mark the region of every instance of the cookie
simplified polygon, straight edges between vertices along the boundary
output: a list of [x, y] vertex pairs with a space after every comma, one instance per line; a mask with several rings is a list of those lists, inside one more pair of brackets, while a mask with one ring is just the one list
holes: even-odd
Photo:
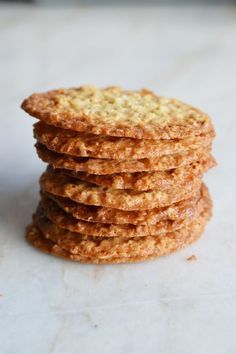
[[152, 225], [139, 225], [125, 224], [121, 225], [102, 223], [98, 223], [88, 222], [76, 219], [71, 214], [67, 213], [57, 206], [57, 204], [43, 194], [40, 205], [36, 214], [38, 218], [42, 215], [46, 215], [52, 222], [62, 228], [68, 229], [69, 231], [82, 233], [82, 234], [102, 237], [115, 237], [119, 236], [126, 237], [131, 237], [151, 235], [156, 235], [179, 229], [197, 217], [206, 206], [210, 204], [210, 199], [209, 195], [205, 195], [198, 200], [192, 213], [188, 213], [184, 218], [180, 218], [176, 220], [172, 220], [166, 219], [158, 222]]
[[201, 189], [193, 197], [171, 205], [167, 207], [138, 211], [126, 211], [117, 209], [86, 205], [77, 203], [67, 198], [57, 196], [52, 194], [46, 193], [46, 196], [56, 202], [58, 206], [68, 213], [72, 214], [77, 219], [97, 223], [115, 224], [152, 225], [164, 220], [176, 220], [194, 216], [196, 205], [199, 202], [200, 198], [209, 199], [209, 193], [207, 188], [203, 183]]
[[178, 188], [185, 185], [195, 177], [202, 178], [204, 172], [215, 166], [215, 160], [211, 155], [207, 155], [203, 158], [187, 166], [166, 171], [150, 172], [128, 173], [105, 175], [96, 175], [66, 170], [63, 171], [71, 177], [77, 178], [83, 181], [89, 182], [103, 187], [115, 189], [132, 189], [138, 191], [146, 191], [152, 189], [166, 190], [178, 186]]
[[102, 223], [95, 223], [79, 220], [73, 217], [71, 214], [67, 213], [56, 204], [52, 199], [48, 198], [44, 195], [42, 195], [41, 201], [36, 213], [36, 218], [39, 218], [44, 215], [52, 222], [61, 228], [66, 229], [73, 232], [100, 237], [115, 237], [119, 236], [128, 238], [132, 237], [152, 235], [158, 235], [176, 230], [186, 225], [198, 217], [208, 202], [209, 205], [209, 200], [200, 198], [199, 203], [196, 205], [193, 213], [185, 218], [176, 220], [164, 220], [152, 225], [139, 225], [125, 224], [121, 225]]
[[101, 206], [131, 211], [134, 210], [140, 210], [151, 209], [159, 207], [163, 207], [191, 197], [200, 189], [201, 184], [201, 180], [197, 178], [193, 178], [193, 180], [180, 188], [176, 187], [166, 191], [156, 190], [152, 190], [141, 192], [130, 190], [109, 189], [76, 179], [70, 177], [64, 174], [59, 170], [53, 170], [49, 167], [42, 175], [40, 179], [40, 186], [43, 191], [60, 196], [69, 198], [79, 203], [90, 205]]
[[102, 135], [98, 136], [93, 134], [81, 133], [56, 127], [40, 122], [39, 122], [34, 125], [34, 135], [37, 141], [45, 146], [49, 149], [59, 153], [63, 153], [79, 157], [89, 157], [105, 159], [125, 160], [132, 159], [153, 158], [176, 153], [183, 153], [192, 149], [204, 148], [210, 144], [213, 138], [211, 134], [179, 140], [144, 140], [128, 138], [122, 138]]
[[47, 219], [41, 220], [40, 224], [33, 224], [28, 227], [26, 234], [26, 239], [35, 247], [44, 252], [48, 253], [68, 259], [85, 263], [129, 263], [142, 261], [166, 255], [181, 249], [197, 240], [200, 237], [211, 214], [211, 207], [203, 211], [200, 217], [187, 226], [175, 231], [159, 236], [151, 236], [131, 238], [129, 239], [120, 237], [110, 238], [101, 238], [77, 234], [58, 228]]
[[57, 153], [48, 149], [43, 144], [36, 143], [36, 149], [39, 157], [45, 162], [50, 164], [55, 168], [61, 168], [76, 171], [80, 171], [92, 174], [101, 175], [119, 173], [130, 173], [150, 171], [162, 171], [185, 166], [204, 157], [211, 149], [211, 145], [194, 150], [190, 150], [182, 154], [178, 153], [171, 155], [165, 155], [157, 158], [149, 159], [150, 158], [135, 160], [110, 160], [91, 158], [83, 158], [71, 156], [70, 155]]
[[58, 206], [68, 213], [72, 214], [77, 219], [92, 222], [111, 224], [115, 224], [152, 225], [164, 220], [176, 220], [194, 216], [195, 208], [200, 198], [209, 198], [208, 188], [202, 183], [201, 189], [191, 198], [179, 202], [166, 207], [146, 210], [132, 211], [128, 211], [116, 209], [100, 207], [96, 206], [77, 203], [70, 199], [61, 197], [48, 193], [46, 193], [47, 197], [56, 202]]
[[87, 132], [98, 135], [106, 135], [122, 137], [128, 137], [140, 139], [183, 139], [207, 133], [213, 129], [210, 118], [200, 110], [178, 100], [161, 97], [145, 89], [138, 91], [130, 91], [124, 90], [118, 87], [109, 87], [102, 89], [90, 86], [76, 88], [55, 90], [43, 93], [33, 94], [22, 103], [22, 108], [31, 115], [49, 124], [81, 132]]

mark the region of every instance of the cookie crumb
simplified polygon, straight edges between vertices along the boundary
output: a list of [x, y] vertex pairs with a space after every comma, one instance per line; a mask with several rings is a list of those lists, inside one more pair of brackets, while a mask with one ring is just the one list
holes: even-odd
[[187, 256], [187, 261], [196, 261], [197, 259], [196, 255], [192, 255], [188, 257]]

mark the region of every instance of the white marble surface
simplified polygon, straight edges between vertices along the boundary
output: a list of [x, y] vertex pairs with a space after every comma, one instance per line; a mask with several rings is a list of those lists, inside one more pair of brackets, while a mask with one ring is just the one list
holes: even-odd
[[[148, 8], [44, 9], [9, 7], [0, 5], [0, 86], [1, 90], [0, 119], [0, 208], [1, 212], [0, 235], [0, 354], [72, 354], [76, 353], [129, 354], [236, 354], [235, 334], [236, 326], [236, 244], [235, 213], [236, 209], [235, 180], [236, 169], [235, 152], [236, 110], [235, 106], [236, 82], [236, 9], [231, 7]], [[63, 86], [79, 85], [85, 83], [93, 83], [99, 85], [117, 84], [130, 88], [148, 87], [164, 95], [178, 97], [204, 109], [213, 117], [218, 135], [214, 149], [220, 167], [209, 173], [206, 178], [214, 199], [214, 216], [201, 240], [193, 246], [167, 258], [137, 265], [95, 266], [75, 264], [45, 255], [28, 246], [24, 239], [24, 227], [30, 220], [38, 199], [38, 178], [44, 166], [37, 157], [33, 147], [32, 128], [33, 119], [29, 118], [18, 108], [22, 99], [32, 92]], [[198, 261], [187, 263], [186, 258], [194, 253]]]

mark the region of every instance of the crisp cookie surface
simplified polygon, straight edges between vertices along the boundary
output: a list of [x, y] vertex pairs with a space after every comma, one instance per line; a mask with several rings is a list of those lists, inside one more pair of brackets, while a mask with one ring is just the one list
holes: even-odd
[[36, 213], [35, 220], [40, 218], [41, 216], [45, 216], [53, 223], [62, 228], [73, 232], [100, 237], [115, 237], [120, 236], [126, 238], [151, 235], [157, 235], [173, 231], [185, 226], [198, 217], [203, 210], [209, 203], [209, 199], [201, 198], [196, 205], [193, 213], [182, 219], [174, 220], [164, 220], [152, 225], [139, 225], [125, 224], [121, 225], [102, 223], [93, 223], [76, 219], [70, 214], [62, 210], [53, 200], [42, 195], [41, 201]]
[[196, 205], [199, 201], [200, 198], [209, 199], [209, 193], [207, 188], [203, 183], [201, 189], [202, 190], [196, 192], [196, 194], [191, 198], [179, 202], [166, 207], [146, 210], [138, 211], [126, 211], [117, 209], [109, 208], [80, 204], [73, 201], [68, 198], [61, 197], [48, 193], [41, 192], [41, 194], [46, 196], [56, 202], [62, 209], [71, 214], [77, 219], [92, 222], [115, 224], [152, 225], [164, 220], [176, 220], [194, 216]]
[[79, 203], [90, 205], [104, 206], [110, 208], [115, 208], [123, 210], [140, 210], [151, 209], [159, 207], [163, 207], [191, 197], [201, 188], [201, 180], [198, 178], [193, 178], [193, 180], [180, 188], [177, 187], [167, 191], [153, 190], [141, 192], [130, 190], [125, 190], [109, 189], [99, 186], [98, 186], [69, 177], [59, 170], [53, 170], [49, 167], [42, 175], [40, 179], [40, 186], [43, 191], [60, 196], [69, 198]]
[[128, 173], [107, 175], [95, 175], [72, 171], [64, 170], [66, 174], [67, 174], [71, 177], [77, 178], [83, 181], [90, 182], [100, 186], [116, 189], [131, 189], [139, 191], [145, 191], [151, 189], [155, 189], [166, 190], [171, 188], [175, 188], [176, 186], [181, 187], [181, 185], [185, 185], [195, 177], [202, 178], [203, 174], [211, 168], [215, 166], [215, 162], [214, 158], [210, 155], [206, 155], [204, 158], [187, 166], [167, 171], [151, 172]]
[[207, 115], [198, 109], [175, 99], [170, 99], [158, 96], [148, 90], [132, 91], [123, 90], [118, 87], [110, 87], [103, 89], [90, 86], [76, 88], [55, 90], [43, 93], [33, 94], [22, 103], [22, 108], [31, 115], [49, 124], [82, 132], [86, 131], [95, 134], [137, 138], [140, 139], [166, 139], [185, 138], [202, 134], [212, 130], [212, 125], [210, 119]]
[[76, 157], [55, 152], [48, 149], [43, 144], [36, 143], [36, 149], [39, 157], [45, 162], [49, 163], [55, 168], [61, 168], [76, 171], [86, 172], [90, 174], [105, 175], [105, 174], [124, 173], [126, 172], [131, 173], [147, 171], [162, 171], [185, 166], [204, 157], [207, 152], [211, 150], [211, 145], [194, 150], [190, 150], [184, 153], [178, 153], [171, 155], [166, 155], [156, 158], [150, 159], [148, 158], [136, 160], [116, 160]]
[[72, 260], [87, 263], [122, 263], [137, 262], [151, 258], [167, 255], [180, 249], [190, 244], [199, 238], [204, 230], [205, 226], [211, 215], [211, 207], [203, 211], [199, 218], [187, 226], [176, 231], [158, 236], [150, 236], [131, 238], [129, 239], [120, 237], [110, 238], [100, 238], [89, 236], [79, 235], [59, 228], [46, 218], [40, 220], [40, 223], [31, 225], [27, 228], [26, 239], [35, 247], [44, 252], [63, 257]]
[[48, 125], [41, 122], [39, 122], [34, 125], [34, 135], [37, 141], [45, 146], [49, 149], [57, 152], [79, 157], [90, 157], [106, 159], [115, 159], [122, 160], [133, 159], [152, 158], [177, 153], [183, 153], [192, 149], [204, 148], [210, 144], [214, 136], [213, 134], [204, 135], [180, 140], [145, 140], [107, 136], [100, 136], [84, 133], [80, 133], [70, 130], [63, 129]]

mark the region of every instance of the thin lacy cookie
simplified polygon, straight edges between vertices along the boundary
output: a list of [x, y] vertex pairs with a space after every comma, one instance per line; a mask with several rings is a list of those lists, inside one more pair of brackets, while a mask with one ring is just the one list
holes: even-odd
[[178, 100], [161, 97], [147, 90], [133, 91], [124, 90], [118, 87], [108, 87], [104, 89], [88, 86], [76, 88], [55, 90], [43, 93], [33, 94], [22, 103], [22, 108], [31, 115], [49, 124], [81, 132], [89, 132], [98, 135], [106, 135], [144, 139], [177, 139], [187, 138], [207, 133], [213, 129], [210, 118], [200, 110]]

